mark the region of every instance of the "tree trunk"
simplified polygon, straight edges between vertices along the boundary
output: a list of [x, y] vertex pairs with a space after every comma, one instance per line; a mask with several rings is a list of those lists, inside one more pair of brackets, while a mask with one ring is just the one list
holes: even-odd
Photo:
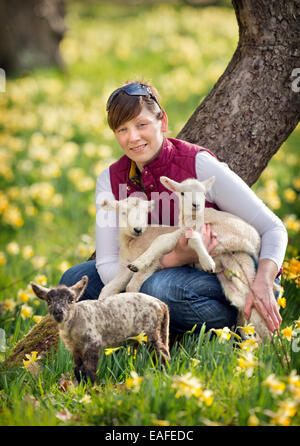
[[210, 148], [220, 160], [225, 161], [249, 186], [257, 180], [269, 161], [296, 126], [300, 118], [300, 93], [298, 88], [293, 88], [293, 70], [300, 67], [300, 0], [232, 0], [239, 26], [239, 39], [238, 46], [227, 68], [212, 90], [196, 110], [179, 134], [178, 138]]
[[63, 62], [59, 52], [59, 43], [63, 36], [65, 30], [64, 21], [64, 6], [65, 0], [1, 0], [0, 7], [0, 65], [8, 74], [22, 70], [26, 70], [31, 69], [37, 66], [45, 66], [54, 65], [63, 66]]

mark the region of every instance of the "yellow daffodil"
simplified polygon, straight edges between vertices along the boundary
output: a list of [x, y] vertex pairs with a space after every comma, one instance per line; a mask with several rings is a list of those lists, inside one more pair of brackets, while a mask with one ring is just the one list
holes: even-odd
[[135, 392], [138, 392], [140, 388], [140, 386], [143, 380], [143, 378], [138, 375], [135, 371], [131, 371], [130, 376], [131, 374], [131, 378], [127, 378], [125, 382], [126, 387], [131, 389]]
[[257, 357], [250, 351], [241, 351], [239, 355], [238, 360], [238, 364], [236, 368], [236, 372], [238, 376], [242, 373], [244, 373], [248, 378], [252, 376], [256, 367], [257, 367], [258, 363]]
[[253, 335], [255, 332], [255, 327], [251, 323], [246, 326], [239, 326], [238, 328], [242, 330], [246, 335]]
[[292, 189], [290, 188], [288, 188], [284, 190], [283, 195], [286, 201], [290, 202], [291, 203], [295, 201], [297, 196], [296, 192]]
[[299, 287], [300, 285], [300, 262], [298, 259], [295, 258], [284, 261], [283, 266], [283, 275], [285, 279], [289, 280], [293, 280], [296, 282], [296, 286]]
[[283, 222], [286, 228], [289, 230], [297, 232], [300, 230], [300, 221], [298, 220], [297, 219], [295, 215], [286, 215], [288, 216], [284, 217]]
[[231, 332], [229, 328], [227, 327], [222, 328], [224, 329], [211, 329], [219, 338], [219, 342], [222, 343], [230, 339], [231, 337]]
[[299, 319], [294, 321], [297, 328], [300, 328], [300, 317]]
[[5, 223], [12, 226], [16, 228], [22, 227], [24, 223], [20, 209], [17, 206], [13, 205], [9, 205], [9, 206], [3, 213], [3, 218], [2, 216], [4, 223]]
[[254, 338], [250, 338], [238, 344], [241, 349], [246, 351], [250, 351], [251, 352], [257, 349], [258, 349], [259, 345], [256, 339]]
[[207, 389], [203, 389], [202, 384], [198, 378], [194, 376], [188, 371], [185, 375], [181, 376], [173, 376], [173, 382], [171, 387], [176, 390], [175, 397], [176, 398], [183, 396], [189, 398], [193, 396], [197, 398], [200, 405], [203, 401], [208, 407], [212, 404], [213, 400], [213, 392]]
[[29, 293], [27, 293], [23, 290], [19, 290], [17, 295], [18, 297], [18, 301], [24, 303], [28, 302], [30, 298], [28, 294]]
[[38, 315], [34, 315], [33, 317], [33, 321], [36, 323], [38, 323], [42, 320], [43, 316]]
[[58, 270], [62, 273], [63, 273], [68, 269], [71, 267], [70, 263], [66, 261], [64, 261], [60, 263], [57, 268], [58, 268]]
[[274, 396], [279, 395], [281, 395], [284, 391], [286, 387], [285, 383], [281, 381], [273, 374], [272, 374], [267, 377], [267, 379], [262, 383], [269, 388], [271, 392]]
[[280, 408], [280, 410], [286, 414], [287, 416], [292, 417], [296, 415], [297, 411], [298, 402], [291, 400], [287, 399], [289, 400], [280, 401], [278, 404]]
[[26, 319], [31, 317], [33, 313], [33, 311], [31, 307], [25, 304], [23, 306], [22, 304], [21, 311], [21, 315], [22, 319]]
[[45, 286], [47, 285], [47, 277], [44, 275], [39, 275], [35, 277], [34, 282], [35, 282], [40, 285]]
[[136, 341], [140, 344], [144, 343], [142, 342], [147, 342], [147, 336], [143, 330], [141, 333], [136, 336], [132, 337], [128, 337], [127, 340]]
[[202, 385], [198, 378], [194, 376], [189, 372], [188, 371], [185, 375], [181, 376], [175, 376], [173, 377], [173, 381], [172, 388], [176, 389], [175, 399], [176, 398], [180, 398], [178, 397], [184, 396], [188, 398], [192, 396], [198, 397], [201, 395], [202, 391]]
[[36, 362], [42, 358], [38, 355], [38, 351], [32, 351], [31, 354], [27, 354], [24, 356], [28, 359], [24, 360], [23, 361], [24, 366], [27, 370], [29, 366], [29, 365]]
[[240, 340], [241, 338], [240, 336], [233, 332], [227, 327], [223, 327], [222, 329], [211, 329], [210, 331], [214, 332], [218, 337], [219, 339], [218, 338], [219, 343], [223, 343], [231, 338], [231, 336], [233, 336]]
[[291, 421], [290, 418], [295, 416], [297, 412], [298, 402], [290, 400], [286, 400], [278, 402], [279, 408], [276, 413], [271, 411], [266, 410], [265, 412], [269, 417], [270, 415], [271, 422], [276, 425], [283, 426], [289, 426]]
[[17, 303], [14, 299], [10, 298], [4, 300], [4, 307], [6, 311], [12, 311], [10, 312], [14, 311], [15, 307], [16, 307]]
[[285, 329], [281, 330], [281, 332], [285, 338], [289, 341], [291, 341], [291, 339], [293, 335], [293, 327], [291, 326], [286, 327]]
[[211, 405], [213, 402], [213, 392], [210, 390], [204, 390], [201, 395], [201, 399], [204, 401], [207, 406], [211, 406]]
[[91, 403], [92, 400], [90, 395], [85, 395], [81, 398], [80, 403], [87, 404]]
[[1, 191], [0, 192], [0, 214], [4, 213], [9, 207], [9, 202], [5, 194]]
[[290, 419], [286, 414], [281, 412], [282, 411], [277, 411], [279, 412], [273, 413], [271, 415], [271, 422], [276, 425], [281, 426], [289, 426], [290, 424]]
[[37, 269], [41, 269], [44, 268], [47, 262], [47, 258], [44, 256], [35, 256], [30, 259], [31, 264]]
[[293, 185], [295, 188], [296, 189], [300, 190], [300, 177], [296, 178], [293, 180]]
[[293, 393], [295, 389], [299, 389], [300, 391], [300, 376], [298, 375], [297, 374], [296, 370], [292, 370], [292, 371], [288, 377], [286, 378], [288, 385], [288, 387], [289, 391]]
[[120, 347], [110, 348], [106, 348], [104, 352], [106, 356], [108, 356], [122, 348], [122, 346], [118, 346]]
[[277, 300], [279, 306], [283, 308], [287, 307], [286, 306], [286, 298], [282, 297], [279, 297]]
[[35, 183], [30, 186], [29, 191], [30, 195], [38, 204], [43, 205], [43, 204], [51, 202], [52, 199], [55, 194], [55, 190], [53, 186], [53, 185], [48, 182], [38, 182], [40, 183]]
[[16, 255], [19, 254], [20, 250], [18, 243], [14, 241], [12, 241], [6, 245], [6, 249], [8, 253], [12, 255]]
[[27, 245], [22, 248], [22, 254], [25, 260], [29, 259], [34, 256], [34, 251], [31, 245]]

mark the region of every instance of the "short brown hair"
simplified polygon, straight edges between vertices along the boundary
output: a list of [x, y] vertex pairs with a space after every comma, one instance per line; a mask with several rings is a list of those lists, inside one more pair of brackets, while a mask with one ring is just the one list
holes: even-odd
[[[132, 96], [127, 94], [122, 90], [115, 98], [109, 108], [108, 115], [108, 124], [110, 128], [114, 131], [120, 126], [126, 122], [138, 116], [142, 109], [144, 104], [148, 110], [155, 115], [157, 119], [163, 119], [163, 114], [162, 110], [159, 106], [151, 96]], [[150, 84], [145, 82], [140, 82], [143, 84], [148, 86], [151, 90], [152, 94], [156, 97], [158, 102], [159, 95], [156, 89]], [[139, 83], [139, 81], [128, 81], [121, 86], [126, 85], [133, 83]]]

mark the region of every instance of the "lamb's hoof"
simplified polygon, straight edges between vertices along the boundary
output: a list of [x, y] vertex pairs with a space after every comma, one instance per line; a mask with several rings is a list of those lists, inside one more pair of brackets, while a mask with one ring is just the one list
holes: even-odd
[[203, 267], [203, 270], [206, 271], [206, 272], [211, 274], [215, 272], [215, 264], [216, 263], [212, 262], [211, 263], [206, 265], [206, 266]]
[[127, 267], [133, 272], [137, 272], [139, 271], [137, 267], [133, 264], [128, 264]]

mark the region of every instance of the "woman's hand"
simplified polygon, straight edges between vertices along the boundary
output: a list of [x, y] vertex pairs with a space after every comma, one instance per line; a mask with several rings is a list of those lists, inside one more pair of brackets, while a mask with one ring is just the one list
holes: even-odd
[[[188, 242], [191, 235], [192, 230], [188, 230], [182, 235], [174, 249], [174, 250], [167, 254], [163, 255], [160, 261], [162, 268], [165, 268], [178, 266], [182, 266], [187, 264], [198, 263], [198, 258], [196, 253], [193, 249], [189, 247]], [[217, 245], [217, 240], [213, 235], [209, 224], [204, 224], [201, 230], [202, 239], [205, 246], [209, 254]]]
[[247, 319], [250, 319], [252, 308], [254, 307], [260, 314], [264, 318], [269, 329], [272, 333], [279, 329], [282, 319], [279, 312], [275, 296], [273, 290], [273, 285], [277, 272], [277, 265], [272, 260], [266, 259], [262, 259], [259, 264], [256, 276], [252, 286], [252, 290], [249, 294], [244, 307], [244, 313]]

